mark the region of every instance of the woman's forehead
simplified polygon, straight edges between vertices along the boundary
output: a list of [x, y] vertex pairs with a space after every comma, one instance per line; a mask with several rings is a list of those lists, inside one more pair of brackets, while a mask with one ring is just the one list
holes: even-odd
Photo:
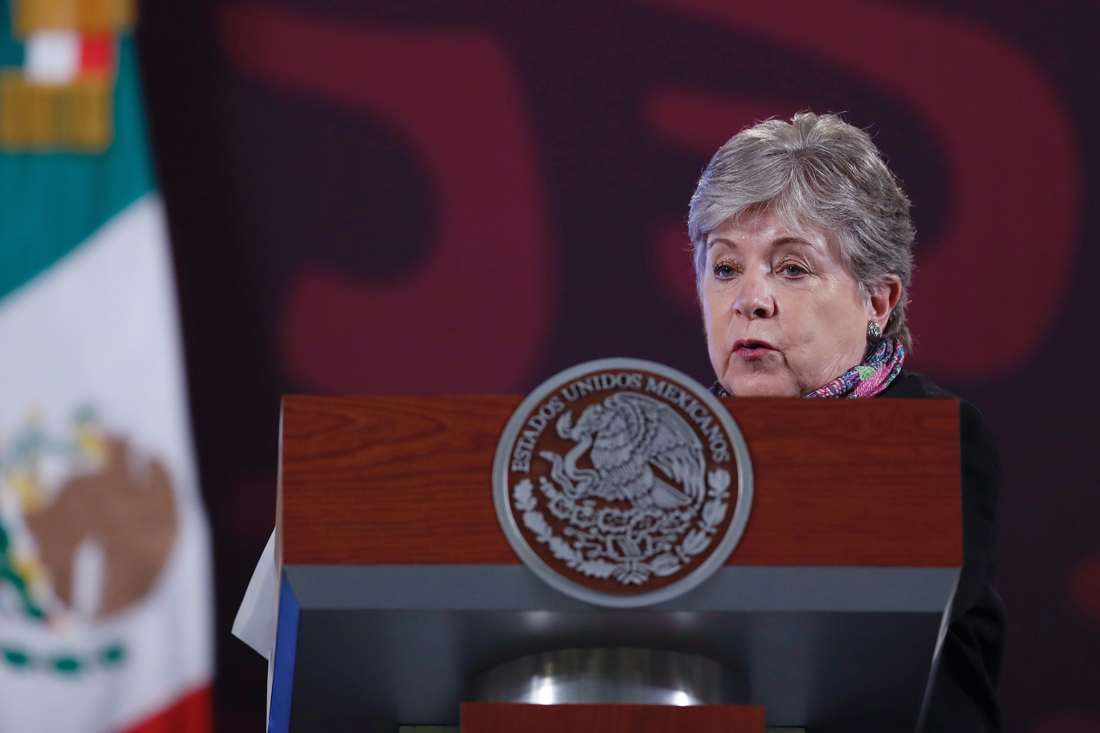
[[729, 247], [768, 245], [773, 246], [786, 244], [810, 247], [823, 250], [828, 248], [830, 238], [822, 227], [810, 223], [789, 221], [769, 210], [750, 210], [727, 220], [710, 232], [707, 239], [708, 248], [719, 243]]

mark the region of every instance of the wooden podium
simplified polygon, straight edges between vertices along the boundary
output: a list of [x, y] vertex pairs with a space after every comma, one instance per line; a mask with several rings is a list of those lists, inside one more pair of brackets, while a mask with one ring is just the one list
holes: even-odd
[[520, 563], [499, 526], [491, 491], [493, 457], [501, 433], [521, 396], [288, 396], [283, 401], [275, 557], [281, 586], [270, 731], [396, 731], [398, 725], [457, 725], [465, 687], [472, 676], [499, 663], [535, 652], [581, 647], [638, 647], [699, 654], [739, 670], [750, 682], [752, 704], [764, 706], [768, 726], [806, 727], [810, 732], [914, 731], [937, 645], [962, 563], [958, 403], [947, 400], [851, 400], [723, 399], [748, 443], [755, 483], [752, 511], [741, 541], [723, 567], [699, 587], [659, 606], [628, 610], [595, 607], [551, 589]]

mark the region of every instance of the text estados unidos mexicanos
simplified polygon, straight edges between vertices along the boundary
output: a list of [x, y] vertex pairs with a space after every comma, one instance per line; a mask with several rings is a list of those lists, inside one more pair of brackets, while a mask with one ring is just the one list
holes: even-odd
[[588, 394], [615, 389], [626, 390], [641, 390], [658, 395], [679, 408], [699, 426], [710, 447], [712, 462], [721, 464], [730, 461], [729, 449], [720, 423], [707, 407], [688, 392], [671, 383], [638, 373], [623, 372], [618, 374], [604, 373], [577, 380], [564, 387], [539, 406], [538, 410], [527, 420], [513, 448], [511, 466], [512, 472], [529, 473], [533, 450], [539, 437], [552, 420], [566, 410], [566, 404]]

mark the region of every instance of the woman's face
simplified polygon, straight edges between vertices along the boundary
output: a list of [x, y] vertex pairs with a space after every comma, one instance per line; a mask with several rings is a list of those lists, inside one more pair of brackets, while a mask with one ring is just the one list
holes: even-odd
[[701, 293], [710, 358], [718, 379], [728, 392], [741, 396], [801, 396], [818, 389], [861, 362], [865, 351], [868, 320], [873, 320], [883, 328], [901, 289], [895, 282], [882, 286], [867, 299], [860, 292], [857, 280], [845, 268], [836, 238], [811, 229], [809, 233], [795, 234], [767, 210], [743, 214], [738, 222], [730, 221], [710, 233]]

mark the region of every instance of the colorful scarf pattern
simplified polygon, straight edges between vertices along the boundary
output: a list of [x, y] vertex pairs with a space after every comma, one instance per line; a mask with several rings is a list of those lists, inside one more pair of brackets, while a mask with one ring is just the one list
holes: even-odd
[[[883, 391], [900, 374], [905, 358], [905, 348], [897, 338], [890, 338], [884, 340], [859, 364], [822, 387], [806, 395], [805, 398], [861, 398], [872, 397]], [[728, 392], [716, 382], [710, 391], [717, 396], [731, 396]]]

